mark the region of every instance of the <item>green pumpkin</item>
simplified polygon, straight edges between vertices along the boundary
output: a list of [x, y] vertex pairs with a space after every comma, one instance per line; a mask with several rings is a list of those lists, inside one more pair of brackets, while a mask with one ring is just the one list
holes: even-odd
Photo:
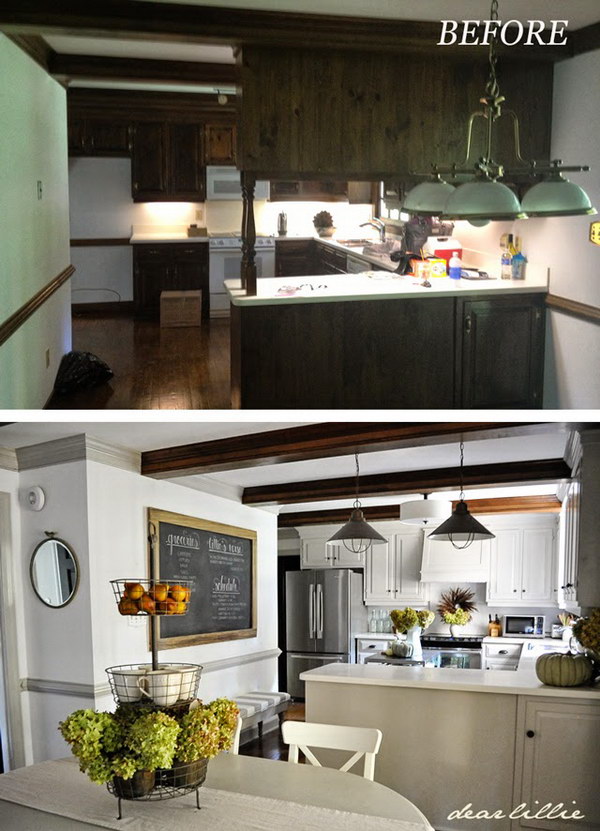
[[566, 654], [557, 652], [542, 655], [537, 659], [535, 667], [537, 677], [543, 684], [552, 686], [565, 687], [579, 686], [589, 682], [593, 674], [593, 664], [583, 655]]

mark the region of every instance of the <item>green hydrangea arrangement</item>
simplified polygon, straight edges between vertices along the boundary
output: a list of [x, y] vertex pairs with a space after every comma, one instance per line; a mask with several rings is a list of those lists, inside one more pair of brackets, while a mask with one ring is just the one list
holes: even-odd
[[79, 761], [80, 770], [96, 784], [104, 784], [116, 775], [128, 780], [139, 770], [169, 769], [176, 757], [183, 762], [212, 757], [231, 746], [237, 722], [238, 709], [234, 702], [220, 698], [205, 706], [201, 705], [178, 718], [150, 704], [143, 705], [122, 704], [114, 713], [77, 710], [59, 724], [59, 730]]
[[452, 612], [446, 612], [442, 613], [441, 617], [444, 622], [451, 625], [465, 625], [471, 620], [471, 615], [463, 609], [459, 608]]
[[600, 661], [600, 607], [592, 610], [589, 616], [580, 618], [573, 624], [573, 634], [582, 647], [591, 653], [595, 660]]
[[202, 758], [211, 758], [221, 751], [227, 749], [231, 746], [237, 722], [238, 709], [234, 702], [227, 699], [217, 699], [206, 706], [200, 706], [185, 714], [181, 720], [181, 731], [178, 739], [175, 757], [182, 762], [192, 762]]
[[434, 613], [428, 610], [416, 610], [411, 607], [407, 607], [402, 610], [391, 610], [390, 615], [393, 625], [398, 633], [405, 633], [413, 627], [418, 626], [424, 629], [431, 625], [435, 617]]

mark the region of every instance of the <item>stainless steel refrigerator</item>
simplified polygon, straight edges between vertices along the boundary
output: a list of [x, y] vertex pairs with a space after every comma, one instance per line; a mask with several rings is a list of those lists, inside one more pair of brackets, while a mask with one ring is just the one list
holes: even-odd
[[287, 690], [293, 698], [304, 698], [304, 683], [299, 678], [300, 673], [333, 662], [354, 663], [354, 639], [357, 634], [366, 631], [367, 613], [363, 598], [363, 574], [349, 569], [291, 571], [286, 574], [286, 622]]

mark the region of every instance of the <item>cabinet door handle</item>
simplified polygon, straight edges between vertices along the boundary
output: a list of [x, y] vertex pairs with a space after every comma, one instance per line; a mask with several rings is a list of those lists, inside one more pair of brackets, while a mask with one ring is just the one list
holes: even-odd
[[465, 333], [470, 334], [472, 326], [472, 320], [471, 315], [467, 315], [465, 319]]
[[527, 730], [526, 732], [526, 736], [529, 738], [533, 738], [535, 735], [535, 731], [531, 730]]
[[567, 583], [566, 586], [566, 588], [571, 588], [575, 585], [571, 583]]
[[517, 591], [516, 587], [514, 590], [513, 588], [513, 592], [516, 593]]
[[506, 655], [508, 654], [508, 650], [500, 650], [498, 654], [502, 655]]

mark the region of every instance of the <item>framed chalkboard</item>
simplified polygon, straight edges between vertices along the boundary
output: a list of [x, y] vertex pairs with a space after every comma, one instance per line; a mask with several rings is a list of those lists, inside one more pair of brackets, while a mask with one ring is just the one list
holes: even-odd
[[173, 648], [204, 643], [254, 637], [257, 633], [256, 594], [256, 532], [187, 516], [149, 508], [148, 515], [150, 546], [150, 575], [162, 582], [174, 583], [180, 580], [189, 580], [192, 584], [192, 595], [186, 615], [166, 615], [158, 617], [158, 649]]

